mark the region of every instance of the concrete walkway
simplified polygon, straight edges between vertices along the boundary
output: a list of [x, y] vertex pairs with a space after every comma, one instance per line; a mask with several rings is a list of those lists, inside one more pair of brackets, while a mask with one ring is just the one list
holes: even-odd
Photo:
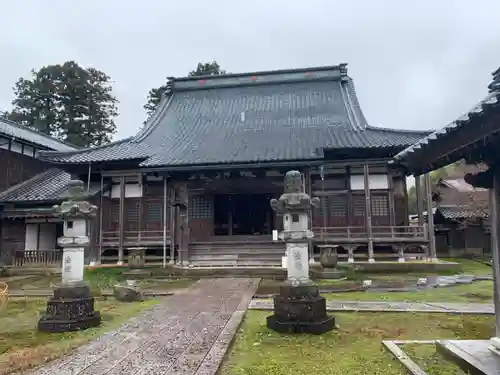
[[[352, 311], [392, 312], [414, 312], [437, 313], [477, 314], [494, 315], [494, 304], [466, 303], [445, 303], [403, 302], [367, 301], [327, 301], [327, 310], [334, 312], [343, 311], [347, 312]], [[273, 310], [273, 300], [265, 300], [253, 299], [250, 304], [249, 309], [262, 310]]]
[[166, 299], [140, 316], [132, 319], [117, 330], [106, 334], [100, 338], [80, 347], [69, 355], [50, 363], [30, 374], [36, 375], [116, 375], [120, 374], [155, 375], [165, 374], [188, 375], [215, 375], [227, 349], [244, 315], [250, 301], [258, 286], [259, 279], [227, 278], [223, 279], [204, 279]]

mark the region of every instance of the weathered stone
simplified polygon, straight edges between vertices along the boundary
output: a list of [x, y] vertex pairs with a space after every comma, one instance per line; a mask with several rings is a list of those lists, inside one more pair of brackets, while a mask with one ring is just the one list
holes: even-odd
[[38, 330], [48, 332], [63, 332], [80, 330], [99, 325], [102, 319], [99, 312], [94, 311], [94, 299], [91, 295], [89, 286], [83, 282], [84, 268], [84, 256], [85, 250], [90, 244], [87, 227], [89, 218], [95, 216], [97, 207], [84, 200], [83, 181], [74, 180], [69, 183], [69, 198], [60, 205], [53, 206], [54, 215], [64, 220], [64, 235], [57, 240], [63, 249], [62, 281], [63, 285], [55, 289], [53, 297], [48, 301], [46, 312], [39, 320]]
[[139, 302], [145, 300], [142, 292], [137, 286], [133, 285], [126, 285], [120, 284], [122, 285], [115, 285], [113, 288], [113, 292], [114, 296], [118, 301], [127, 302]]
[[336, 248], [332, 246], [333, 247], [326, 247], [322, 248], [320, 258], [320, 262], [324, 269], [335, 269], [338, 263], [338, 256]]
[[287, 281], [280, 289], [280, 293], [274, 297], [274, 315], [267, 317], [267, 326], [277, 332], [302, 333], [309, 333], [320, 334], [332, 330], [335, 326], [335, 318], [327, 316], [325, 299], [319, 295], [319, 290], [309, 278], [309, 241], [314, 235], [309, 229], [309, 212], [313, 206], [317, 206], [319, 202], [318, 198], [311, 199], [303, 190], [301, 173], [297, 171], [288, 171], [285, 177], [285, 191], [279, 200], [271, 200], [271, 207], [276, 211], [283, 214], [283, 230], [280, 234], [280, 238], [286, 243], [286, 257]]
[[144, 267], [145, 263], [145, 249], [143, 248], [131, 248], [130, 250], [129, 248], [128, 264], [129, 268], [134, 269], [139, 269]]
[[101, 317], [99, 312], [94, 311], [94, 299], [90, 294], [90, 290], [88, 286], [84, 285], [78, 285], [73, 287], [63, 286], [54, 290], [54, 295], [47, 303], [46, 313], [39, 319], [38, 328], [40, 331], [51, 332], [64, 332], [81, 330], [100, 325]]

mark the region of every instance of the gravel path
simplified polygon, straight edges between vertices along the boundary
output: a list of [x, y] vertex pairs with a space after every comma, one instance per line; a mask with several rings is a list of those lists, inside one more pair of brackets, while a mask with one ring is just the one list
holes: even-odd
[[122, 326], [117, 330], [109, 333], [79, 348], [68, 355], [32, 372], [31, 375], [107, 375], [130, 374], [144, 375], [148, 374], [211, 375], [215, 374], [258, 286], [259, 279], [225, 278], [203, 280], [165, 300]]

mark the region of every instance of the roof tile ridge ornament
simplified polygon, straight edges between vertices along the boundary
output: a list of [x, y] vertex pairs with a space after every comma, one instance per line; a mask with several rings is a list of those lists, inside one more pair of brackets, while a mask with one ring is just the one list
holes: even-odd
[[488, 86], [489, 91], [490, 93], [497, 92], [500, 94], [500, 67], [492, 73], [493, 78], [491, 83]]
[[84, 183], [80, 180], [72, 180], [68, 185], [69, 198], [60, 205], [55, 205], [52, 207], [54, 215], [63, 219], [80, 218], [89, 218], [95, 216], [97, 211], [97, 206], [93, 205], [85, 200], [84, 199]]

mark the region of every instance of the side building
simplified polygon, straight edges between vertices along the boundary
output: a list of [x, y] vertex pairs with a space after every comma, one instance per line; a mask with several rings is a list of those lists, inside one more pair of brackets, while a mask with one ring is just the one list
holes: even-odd
[[[281, 219], [270, 209], [269, 200], [283, 193], [283, 175], [292, 168], [301, 171], [306, 192], [321, 198], [322, 205], [312, 213], [312, 229], [315, 233], [315, 244], [338, 246], [342, 257], [373, 261], [385, 257], [398, 257], [405, 248], [427, 246], [428, 236], [425, 225], [409, 227], [408, 218], [405, 169], [391, 162], [393, 156], [430, 133], [421, 131], [405, 131], [370, 126], [364, 116], [345, 64], [327, 67], [170, 79], [166, 95], [141, 132], [133, 137], [101, 147], [65, 152], [43, 152], [39, 157], [87, 183], [90, 196], [96, 191], [104, 192], [95, 196], [100, 210], [93, 232], [94, 245], [89, 260], [124, 262], [130, 248], [142, 247], [147, 249], [147, 259], [193, 266], [261, 266], [280, 265], [284, 247], [272, 240], [273, 231], [281, 229]], [[32, 182], [43, 192], [52, 179], [42, 179]]]
[[[0, 117], [0, 159], [2, 164], [0, 170], [0, 264], [12, 262], [16, 255], [23, 256], [25, 250], [38, 250], [37, 238], [43, 242], [45, 238], [50, 237], [50, 246], [53, 250], [55, 234], [55, 228], [39, 225], [29, 208], [13, 210], [14, 206], [5, 201], [12, 191], [17, 191], [32, 178], [44, 178], [52, 167], [49, 163], [37, 158], [37, 154], [42, 151], [51, 151], [64, 152], [75, 151], [76, 148], [34, 130], [7, 120]], [[66, 175], [61, 170], [57, 172]]]

